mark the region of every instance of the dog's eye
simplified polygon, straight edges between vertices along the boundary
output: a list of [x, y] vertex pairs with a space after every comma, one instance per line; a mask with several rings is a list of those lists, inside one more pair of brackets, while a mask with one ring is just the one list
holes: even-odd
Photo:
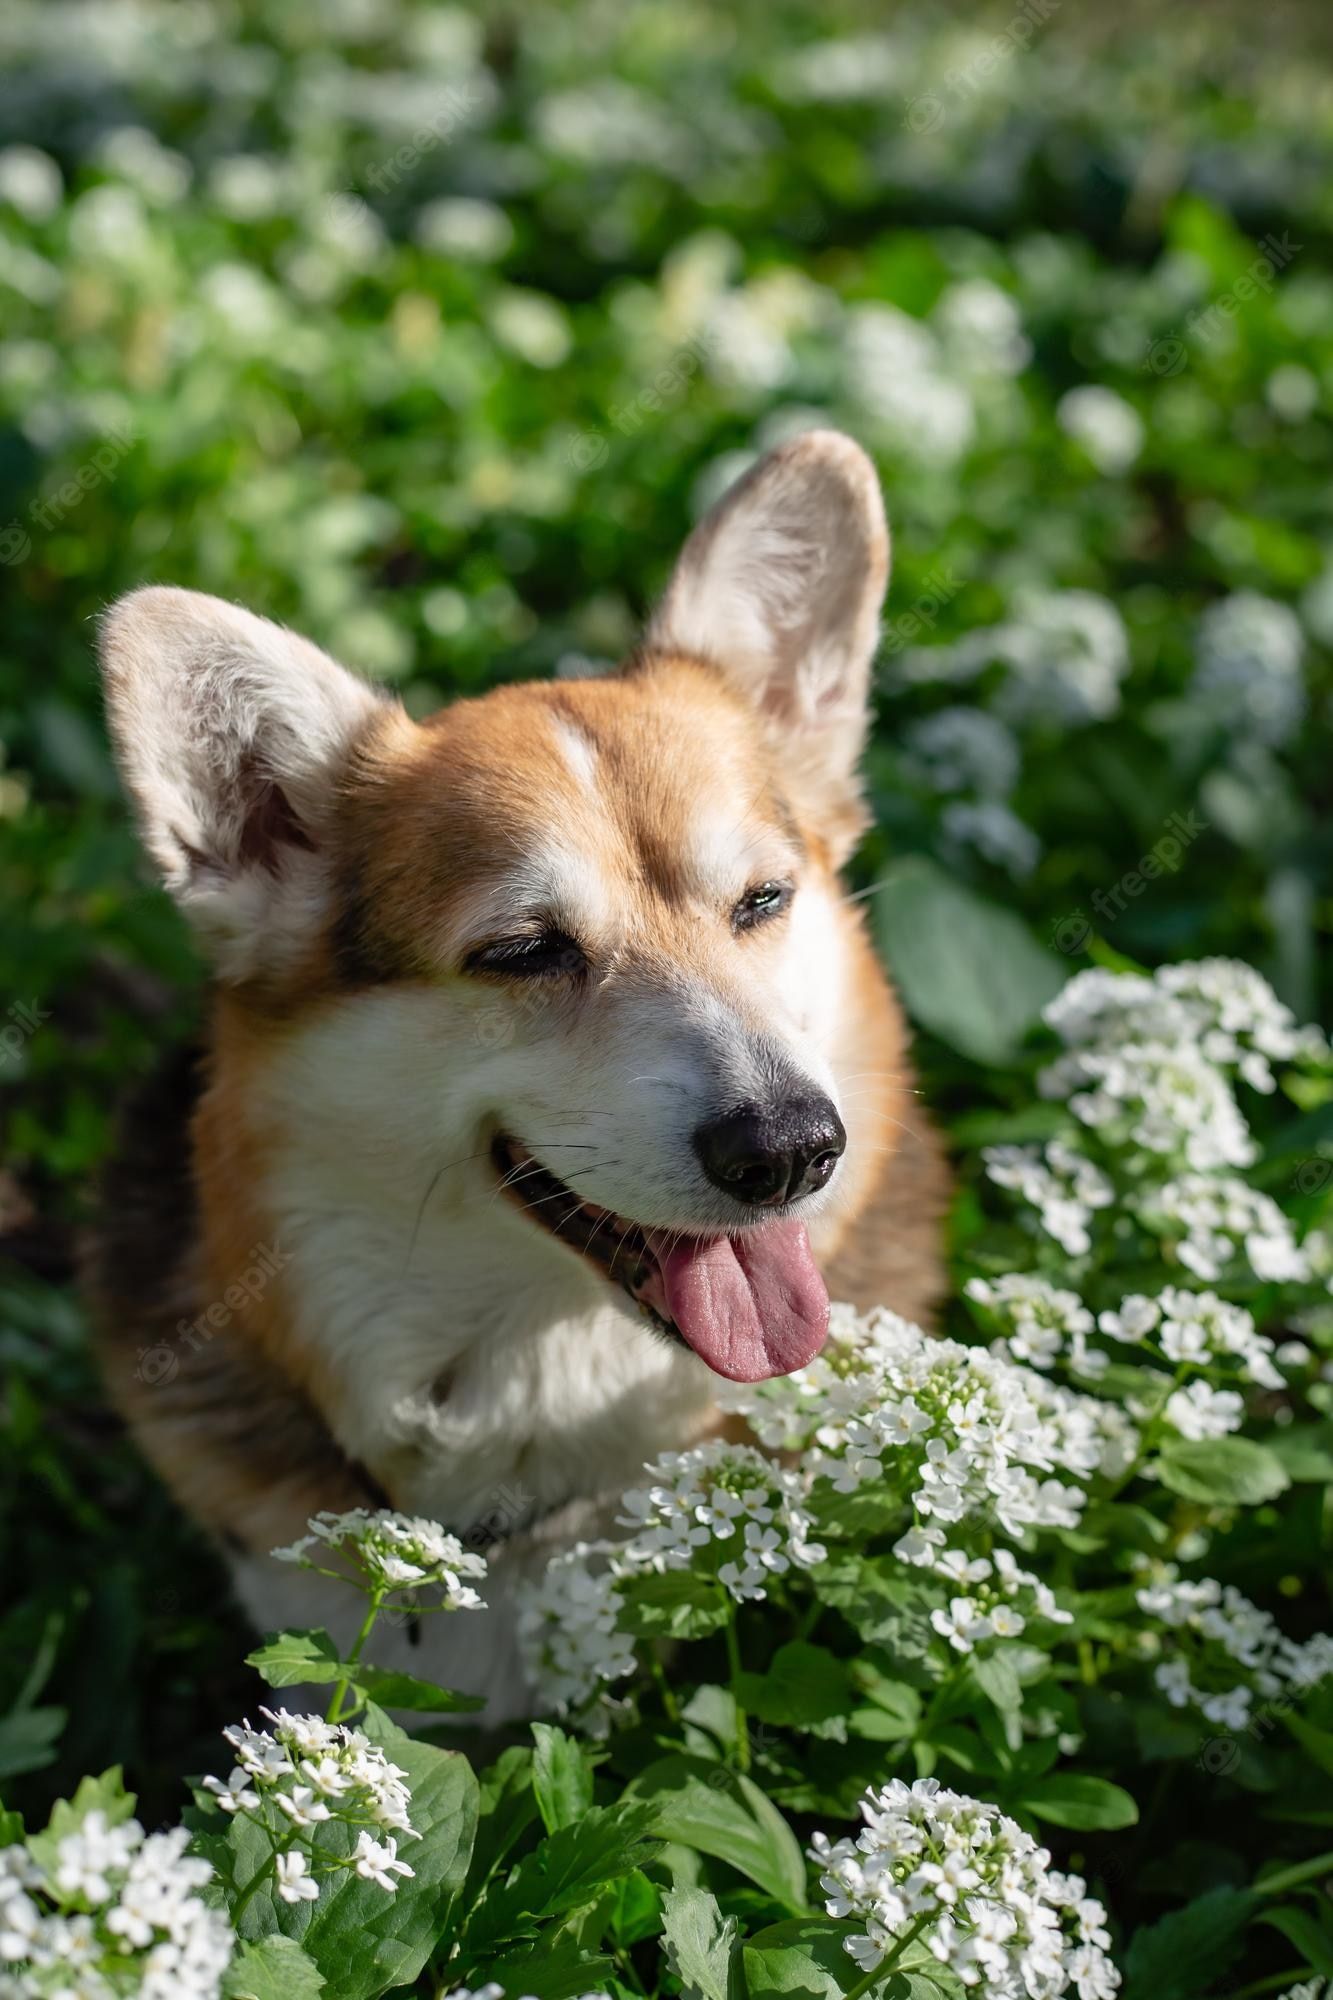
[[587, 962], [580, 946], [564, 932], [553, 928], [537, 934], [498, 941], [478, 948], [469, 954], [464, 963], [464, 970], [496, 973], [515, 978], [545, 977], [576, 974], [585, 970]]
[[747, 891], [734, 907], [731, 920], [733, 929], [739, 931], [755, 927], [781, 914], [790, 905], [794, 892], [793, 884], [785, 881], [769, 881], [757, 885]]

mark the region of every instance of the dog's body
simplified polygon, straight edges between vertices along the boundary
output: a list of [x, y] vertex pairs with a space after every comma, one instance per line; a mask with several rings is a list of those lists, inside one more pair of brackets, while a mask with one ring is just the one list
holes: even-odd
[[508, 1581], [587, 1526], [651, 1456], [694, 1439], [716, 1421], [710, 1371], [747, 1379], [801, 1365], [818, 1347], [832, 1294], [925, 1318], [938, 1291], [943, 1165], [912, 1091], [901, 1017], [837, 873], [862, 823], [855, 774], [888, 547], [874, 474], [850, 441], [821, 432], [771, 455], [695, 531], [637, 658], [608, 679], [506, 688], [417, 725], [297, 638], [213, 600], [157, 589], [126, 600], [108, 619], [105, 651], [112, 730], [152, 855], [213, 949], [219, 975], [204, 1053], [163, 1073], [133, 1116], [108, 1183], [92, 1278], [110, 1388], [179, 1499], [230, 1545], [243, 1596], [260, 1624], [342, 1621], [320, 1585], [266, 1560], [317, 1509], [387, 1503], [498, 1542], [487, 1612], [426, 1622], [427, 1659], [404, 1628], [394, 1641], [417, 1673], [488, 1694], [493, 1717], [522, 1708]]

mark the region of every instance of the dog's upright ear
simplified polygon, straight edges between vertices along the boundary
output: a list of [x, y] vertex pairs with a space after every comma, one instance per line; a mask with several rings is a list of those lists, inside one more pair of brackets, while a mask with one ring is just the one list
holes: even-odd
[[876, 473], [864, 450], [841, 432], [819, 430], [802, 435], [766, 455], [728, 491], [690, 535], [647, 632], [648, 650], [681, 652], [714, 662], [767, 719], [798, 798], [843, 859], [864, 823], [856, 769], [868, 724], [870, 673], [889, 568], [889, 533]]
[[120, 600], [103, 618], [100, 645], [109, 724], [122, 778], [136, 806], [144, 843], [165, 884], [200, 933], [222, 978], [238, 981], [280, 973], [303, 956], [327, 915], [331, 890], [325, 845], [338, 780], [351, 748], [385, 706], [379, 696], [309, 642], [264, 619], [204, 594], [151, 586]]

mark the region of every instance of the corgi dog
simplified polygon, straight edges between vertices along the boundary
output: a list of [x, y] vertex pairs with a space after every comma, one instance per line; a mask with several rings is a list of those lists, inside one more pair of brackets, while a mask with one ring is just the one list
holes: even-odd
[[486, 1610], [390, 1627], [382, 1662], [487, 1698], [490, 1721], [528, 1705], [516, 1633], [515, 1584], [615, 1509], [648, 1460], [717, 1429], [716, 1378], [752, 1381], [808, 1365], [827, 1336], [829, 1295], [926, 1320], [941, 1288], [942, 1149], [917, 1104], [901, 1013], [839, 874], [866, 821], [858, 777], [890, 545], [872, 464], [849, 437], [816, 430], [761, 458], [692, 532], [634, 656], [606, 677], [505, 685], [419, 721], [300, 637], [232, 605], [182, 589], [145, 587], [110, 609], [101, 642], [110, 731], [148, 853], [212, 960], [205, 1041], [168, 1061], [133, 1106], [105, 1178], [88, 1273], [106, 1380], [145, 1452], [183, 1505], [227, 1547], [240, 1597], [260, 1628], [319, 1623], [345, 1636], [352, 1595], [268, 1557], [320, 1510], [385, 1505], [444, 1523], [491, 1557]]

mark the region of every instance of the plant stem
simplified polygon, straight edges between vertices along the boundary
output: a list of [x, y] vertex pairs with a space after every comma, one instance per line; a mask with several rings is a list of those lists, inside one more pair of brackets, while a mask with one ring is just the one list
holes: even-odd
[[663, 1665], [650, 1640], [647, 1651], [649, 1666], [663, 1704], [664, 1712], [673, 1723], [679, 1723], [679, 1711], [674, 1692], [666, 1676]]
[[737, 1631], [737, 1613], [734, 1603], [729, 1603], [728, 1616], [724, 1629], [728, 1658], [731, 1689], [735, 1706], [736, 1743], [737, 1763], [740, 1771], [748, 1772], [750, 1765], [750, 1748], [747, 1717], [739, 1698], [739, 1678], [742, 1670]]
[[384, 1591], [375, 1589], [370, 1596], [368, 1609], [350, 1654], [342, 1663], [343, 1672], [335, 1687], [325, 1719], [330, 1724], [338, 1722], [342, 1716], [345, 1700], [353, 1684], [354, 1670], [360, 1660], [363, 1649], [370, 1636], [382, 1607]]
[[285, 1844], [275, 1840], [271, 1831], [266, 1825], [261, 1828], [270, 1841], [270, 1851], [267, 1858], [240, 1892], [230, 1912], [231, 1923], [235, 1926], [258, 1890], [270, 1876], [278, 1854], [297, 1837], [293, 1834]]
[[880, 1963], [845, 1993], [844, 2000], [858, 2000], [893, 1970], [909, 1947], [931, 1920], [934, 1912], [926, 1912], [921, 1915]]

